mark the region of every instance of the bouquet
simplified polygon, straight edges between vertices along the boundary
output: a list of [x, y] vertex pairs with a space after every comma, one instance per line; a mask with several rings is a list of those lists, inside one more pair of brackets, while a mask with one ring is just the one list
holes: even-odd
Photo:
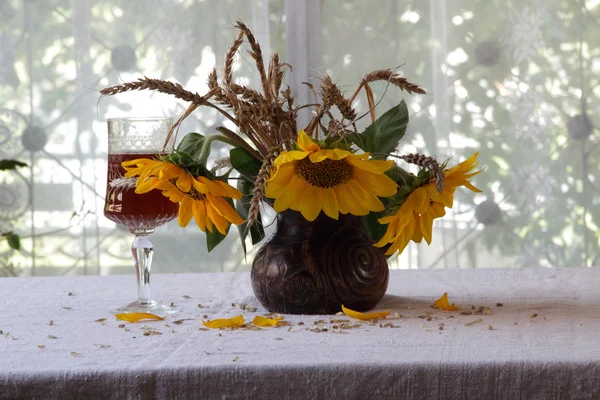
[[[185, 90], [180, 84], [145, 77], [133, 82], [102, 89], [101, 94], [110, 95], [133, 90], [152, 90], [170, 94], [191, 104], [171, 129], [165, 143], [169, 142], [183, 120], [199, 107], [208, 107], [216, 110], [235, 125], [235, 131], [222, 126], [217, 128], [218, 134], [204, 135], [189, 132], [174, 149], [163, 149], [168, 154], [155, 159], [139, 159], [123, 162], [127, 177], [136, 177], [136, 193], [158, 190], [172, 201], [180, 204], [178, 222], [184, 228], [193, 219], [206, 236], [209, 252], [228, 234], [231, 223], [238, 226], [244, 250], [247, 235], [255, 245], [265, 237], [261, 216], [261, 204], [266, 202], [277, 212], [296, 209], [307, 221], [314, 221], [321, 213], [334, 220], [345, 214], [360, 216], [375, 247], [383, 247], [388, 256], [402, 252], [410, 241], [431, 243], [433, 220], [444, 216], [446, 208], [452, 207], [455, 188], [463, 186], [475, 192], [481, 192], [468, 180], [479, 173], [477, 153], [450, 168], [447, 161], [440, 164], [432, 157], [420, 154], [396, 154], [396, 148], [404, 135], [408, 124], [408, 109], [404, 101], [377, 117], [371, 82], [380, 81], [409, 93], [425, 94], [424, 90], [390, 69], [374, 71], [365, 75], [352, 95], [347, 97], [329, 76], [323, 76], [317, 86], [307, 83], [314, 95], [314, 103], [297, 105], [288, 86], [283, 90], [284, 73], [292, 67], [274, 54], [267, 67], [264, 63], [261, 48], [244, 22], [236, 22], [239, 33], [226, 53], [220, 78], [214, 68], [208, 77], [208, 93], [201, 95]], [[233, 78], [233, 62], [245, 39], [260, 77], [261, 88], [252, 88], [235, 82]], [[212, 166], [207, 165], [213, 141], [221, 141], [231, 146], [228, 158], [216, 160]], [[369, 108], [365, 115], [358, 115], [353, 106], [355, 99], [364, 92]], [[297, 126], [298, 111], [308, 107], [315, 111], [307, 126]], [[357, 130], [356, 121], [367, 116], [373, 121], [362, 133]], [[398, 163], [416, 164], [419, 173], [411, 173]], [[230, 184], [236, 178], [235, 187]]]

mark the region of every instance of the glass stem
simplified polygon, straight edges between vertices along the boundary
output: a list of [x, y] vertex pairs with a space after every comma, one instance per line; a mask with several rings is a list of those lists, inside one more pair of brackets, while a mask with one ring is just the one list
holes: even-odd
[[135, 264], [137, 276], [137, 280], [138, 302], [142, 304], [150, 303], [150, 278], [153, 253], [153, 246], [147, 236], [150, 232], [135, 232], [135, 238], [132, 244], [132, 253]]

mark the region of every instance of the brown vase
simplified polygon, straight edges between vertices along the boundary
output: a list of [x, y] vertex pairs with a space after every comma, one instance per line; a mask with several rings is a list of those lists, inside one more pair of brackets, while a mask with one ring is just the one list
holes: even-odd
[[259, 251], [253, 262], [251, 274], [252, 287], [256, 296], [264, 307], [273, 312], [293, 314], [331, 314], [341, 311], [341, 305], [359, 311], [366, 311], [374, 307], [386, 292], [389, 278], [389, 269], [384, 251], [373, 246], [361, 222], [361, 218], [351, 215], [340, 215], [339, 220], [334, 220], [321, 213], [315, 221], [309, 222], [297, 211], [288, 210], [278, 214], [276, 232]]

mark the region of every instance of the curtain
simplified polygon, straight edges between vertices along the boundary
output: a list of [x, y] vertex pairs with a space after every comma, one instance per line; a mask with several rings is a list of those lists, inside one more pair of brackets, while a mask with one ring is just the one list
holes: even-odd
[[[410, 111], [409, 128], [397, 151], [402, 154], [418, 152], [457, 164], [477, 151], [484, 171], [472, 180], [482, 193], [458, 189], [452, 211], [435, 223], [432, 244], [412, 244], [389, 264], [394, 268], [569, 267], [600, 265], [600, 218], [598, 128], [600, 112], [600, 2], [596, 0], [526, 0], [520, 1], [444, 0], [151, 0], [5, 0], [0, 3], [0, 159], [16, 159], [28, 165], [0, 173], [0, 276], [133, 273], [130, 257], [131, 234], [103, 217], [107, 150], [106, 118], [124, 116], [182, 116], [188, 104], [166, 95], [145, 91], [100, 97], [99, 89], [146, 76], [180, 83], [189, 90], [205, 93], [207, 76], [213, 67], [220, 68], [225, 51], [236, 35], [234, 21], [243, 20], [253, 31], [268, 58], [276, 52], [294, 67], [285, 79], [300, 102], [310, 102], [313, 96], [304, 82], [316, 83], [326, 73], [347, 92], [353, 93], [363, 75], [376, 69], [393, 68], [428, 91], [427, 95], [411, 95], [386, 87], [385, 81], [373, 85], [378, 115], [405, 99]], [[204, 235], [192, 224], [183, 230], [173, 221], [161, 227], [150, 237], [155, 247], [155, 272], [248, 271], [258, 246], [250, 246], [245, 257], [235, 228], [214, 251], [207, 253]], [[214, 133], [216, 127], [226, 122], [217, 114], [201, 107], [185, 121], [179, 132]], [[243, 51], [235, 62], [235, 79], [256, 87], [258, 77], [249, 54]], [[366, 99], [359, 95], [354, 105], [360, 114], [367, 113]], [[266, 205], [265, 222], [272, 233], [274, 215]], [[214, 159], [228, 155], [228, 146], [215, 147]], [[11, 234], [20, 237], [21, 250], [10, 248]], [[363, 130], [370, 122], [368, 115], [357, 123]], [[310, 110], [299, 116], [300, 125], [310, 117]]]

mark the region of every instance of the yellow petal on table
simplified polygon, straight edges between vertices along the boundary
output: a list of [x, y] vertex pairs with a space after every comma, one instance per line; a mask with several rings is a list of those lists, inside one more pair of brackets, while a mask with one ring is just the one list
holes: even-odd
[[130, 322], [138, 322], [144, 320], [164, 320], [164, 318], [154, 314], [148, 313], [123, 313], [119, 314], [115, 314], [115, 316], [118, 320], [122, 320]]
[[450, 306], [447, 293], [445, 292], [440, 299], [436, 300], [433, 304], [435, 308], [447, 311], [455, 311], [460, 309], [460, 307], [456, 306], [454, 303]]
[[244, 319], [242, 315], [237, 316], [232, 318], [226, 319], [218, 319], [207, 321], [202, 321], [203, 325], [209, 328], [220, 328], [239, 327], [244, 324]]
[[365, 321], [379, 318], [383, 318], [390, 314], [390, 311], [380, 312], [364, 313], [348, 309], [342, 305], [342, 310], [346, 316], [356, 319]]
[[276, 324], [284, 318], [281, 316], [274, 318], [268, 318], [260, 316], [256, 316], [253, 321], [253, 324], [260, 327], [265, 327], [278, 325]]

